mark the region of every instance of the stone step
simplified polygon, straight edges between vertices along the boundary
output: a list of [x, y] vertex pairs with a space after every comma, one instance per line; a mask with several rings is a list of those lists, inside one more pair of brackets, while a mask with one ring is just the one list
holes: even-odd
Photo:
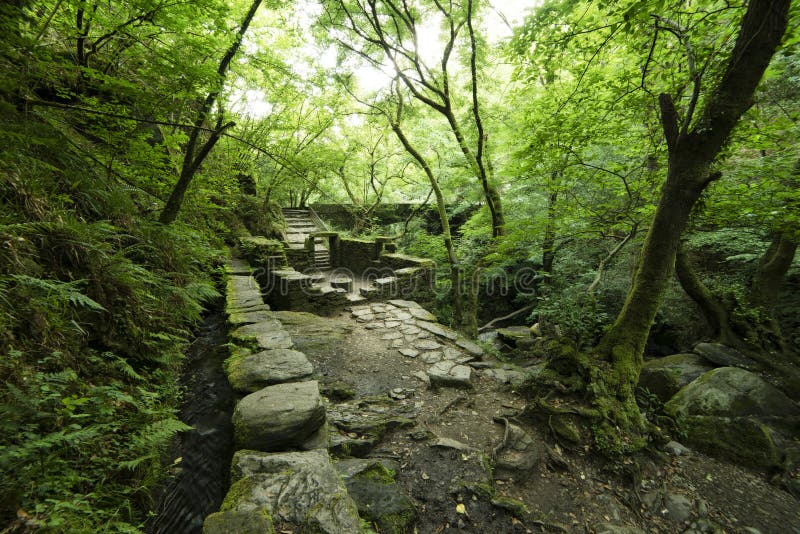
[[203, 531], [207, 534], [227, 534], [233, 532], [273, 532], [277, 530], [292, 532], [318, 532], [326, 534], [357, 534], [361, 532], [357, 505], [350, 496], [327, 451], [322, 448], [305, 452], [266, 453], [248, 450], [238, 451], [234, 456], [231, 469], [232, 484], [225, 502], [225, 511], [212, 514], [205, 521]]

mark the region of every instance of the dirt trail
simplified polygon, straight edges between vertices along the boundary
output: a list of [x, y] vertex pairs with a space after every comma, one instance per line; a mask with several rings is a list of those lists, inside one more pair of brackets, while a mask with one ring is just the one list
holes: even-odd
[[[421, 313], [409, 317], [407, 305], [376, 304], [345, 311], [335, 318], [310, 318], [309, 314], [277, 312], [298, 348], [308, 356], [323, 381], [356, 394], [351, 404], [373, 396], [392, 398], [396, 407], [417, 413], [413, 425], [390, 429], [366, 456], [393, 460], [399, 468], [397, 480], [416, 503], [419, 514], [416, 532], [639, 532], [727, 532], [800, 533], [800, 507], [794, 497], [766, 481], [764, 476], [692, 451], [676, 456], [659, 452], [621, 466], [610, 465], [583, 450], [571, 450], [553, 440], [548, 428], [538, 428], [518, 418], [525, 401], [506, 380], [522, 377], [527, 370], [515, 370], [499, 361], [468, 362], [471, 353], [458, 345], [453, 332], [443, 327], [439, 335], [418, 326], [432, 319]], [[509, 454], [498, 448], [507, 436], [504, 419], [522, 429], [532, 440], [523, 455], [536, 462], [530, 471], [507, 472], [493, 469], [498, 454]], [[447, 359], [471, 366], [470, 387], [432, 387], [427, 376], [432, 367]]]

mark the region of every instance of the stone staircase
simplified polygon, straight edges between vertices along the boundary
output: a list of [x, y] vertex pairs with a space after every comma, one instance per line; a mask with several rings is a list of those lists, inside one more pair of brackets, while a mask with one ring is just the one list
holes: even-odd
[[[290, 248], [297, 249], [303, 249], [308, 235], [313, 232], [327, 230], [315, 222], [310, 210], [306, 209], [292, 208], [282, 208], [284, 218], [287, 224], [286, 235]], [[325, 247], [323, 238], [315, 238], [314, 266], [322, 271], [331, 267], [329, 255], [329, 251]]]

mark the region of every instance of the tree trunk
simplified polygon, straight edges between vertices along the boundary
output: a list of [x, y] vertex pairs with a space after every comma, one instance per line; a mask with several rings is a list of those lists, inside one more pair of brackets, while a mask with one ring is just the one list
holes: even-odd
[[692, 208], [704, 189], [717, 175], [709, 176], [711, 163], [719, 153], [742, 114], [750, 107], [753, 94], [786, 29], [790, 0], [753, 0], [748, 5], [729, 63], [716, 91], [710, 95], [696, 127], [689, 131], [691, 115], [680, 124], [672, 99], [667, 95], [660, 95], [661, 117], [669, 154], [667, 176], [656, 211], [641, 252], [639, 264], [623, 307], [614, 323], [596, 347], [596, 362], [609, 361], [593, 379], [591, 390], [595, 392], [596, 404], [601, 407], [611, 398], [617, 402], [602, 415], [610, 418], [623, 429], [641, 429], [643, 423], [633, 396], [642, 362], [644, 346], [663, 294], [673, 270], [682, 232], [687, 224]]
[[391, 128], [405, 149], [421, 167], [427, 177], [436, 198], [437, 210], [442, 228], [442, 235], [450, 266], [450, 274], [453, 297], [453, 315], [454, 327], [468, 335], [477, 335], [477, 310], [475, 293], [470, 280], [465, 280], [463, 270], [458, 262], [453, 241], [443, 193], [430, 166], [422, 154], [415, 149], [406, 136], [400, 125], [400, 120], [402, 113], [402, 98], [399, 104], [396, 118], [389, 118]]
[[[558, 191], [552, 191], [548, 199], [547, 214], [547, 218], [542, 245], [542, 272], [552, 275], [554, 266], [555, 250], [555, 223], [556, 211], [555, 207], [558, 196]], [[545, 281], [549, 284], [549, 279]]]
[[761, 307], [768, 311], [772, 310], [778, 299], [780, 288], [795, 256], [798, 245], [797, 241], [790, 239], [784, 232], [775, 235], [769, 248], [762, 258], [752, 280], [748, 296], [749, 304], [755, 307]]
[[224, 55], [217, 70], [218, 84], [207, 96], [202, 105], [197, 118], [191, 130], [187, 144], [180, 176], [159, 218], [159, 222], [163, 224], [170, 224], [175, 221], [182, 204], [185, 193], [195, 174], [205, 159], [226, 129], [234, 125], [232, 122], [222, 126], [222, 117], [217, 121], [217, 125], [209, 138], [197, 152], [197, 145], [204, 125], [218, 96], [222, 89], [230, 64], [240, 47], [243, 38], [262, 0], [254, 0], [241, 24], [233, 42]]
[[676, 275], [682, 287], [687, 294], [698, 306], [703, 316], [711, 328], [711, 335], [714, 340], [729, 346], [738, 347], [740, 343], [740, 339], [733, 331], [730, 324], [730, 315], [728, 309], [717, 299], [711, 293], [705, 285], [697, 276], [689, 261], [688, 256], [682, 244], [680, 244], [676, 258]]

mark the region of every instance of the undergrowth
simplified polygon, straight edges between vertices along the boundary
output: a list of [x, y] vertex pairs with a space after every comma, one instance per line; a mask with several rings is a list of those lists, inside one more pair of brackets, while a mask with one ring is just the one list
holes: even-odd
[[23, 119], [9, 111], [0, 126], [0, 326], [0, 531], [107, 532], [138, 532], [151, 506], [152, 489], [164, 476], [163, 457], [175, 434], [188, 428], [175, 417], [181, 396], [178, 380], [186, 344], [206, 302], [218, 296], [211, 273], [220, 263], [220, 252], [203, 233], [181, 224], [163, 226], [150, 219], [152, 199], [95, 167], [79, 148], [80, 138], [37, 120]]

